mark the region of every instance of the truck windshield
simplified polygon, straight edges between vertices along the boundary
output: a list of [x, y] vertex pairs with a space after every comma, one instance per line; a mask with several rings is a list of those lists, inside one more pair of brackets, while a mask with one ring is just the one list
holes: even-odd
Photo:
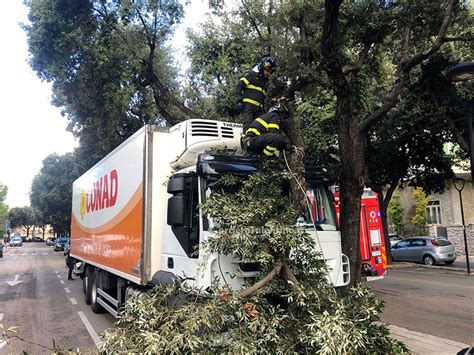
[[337, 225], [335, 213], [335, 209], [332, 194], [324, 183], [307, 182], [306, 195], [308, 202], [308, 207], [305, 218], [305, 222], [299, 225], [303, 224], [307, 227], [313, 228], [313, 223], [321, 229], [325, 231], [333, 231], [337, 230]]
[[[297, 224], [306, 228], [314, 228], [313, 223], [316, 225], [318, 230], [329, 231], [337, 231], [337, 225], [334, 201], [332, 194], [325, 183], [319, 182], [307, 182], [306, 196], [308, 200], [308, 208], [304, 217], [304, 219]], [[231, 187], [221, 185], [217, 176], [215, 176], [207, 181], [207, 190], [202, 202], [216, 190], [222, 190], [228, 193], [236, 193], [239, 187], [235, 185]], [[288, 196], [289, 192], [289, 186], [287, 185], [282, 186], [282, 195]]]

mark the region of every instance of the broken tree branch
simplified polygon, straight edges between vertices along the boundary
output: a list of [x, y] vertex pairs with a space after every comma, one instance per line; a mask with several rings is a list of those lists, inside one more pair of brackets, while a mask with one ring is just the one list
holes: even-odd
[[274, 269], [270, 272], [263, 278], [259, 281], [238, 293], [238, 297], [246, 297], [252, 294], [267, 284], [280, 274], [282, 267], [282, 262], [279, 260], [277, 260], [274, 265]]
[[285, 280], [290, 282], [296, 287], [300, 286], [299, 285], [299, 283], [294, 273], [291, 269], [286, 262], [284, 263], [283, 264], [282, 271], [282, 275]]

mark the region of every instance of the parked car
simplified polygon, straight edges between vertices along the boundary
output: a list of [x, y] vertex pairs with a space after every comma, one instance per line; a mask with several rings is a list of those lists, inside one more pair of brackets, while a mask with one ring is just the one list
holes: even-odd
[[456, 252], [454, 247], [451, 242], [444, 238], [434, 237], [413, 237], [409, 238], [406, 238], [398, 242], [391, 247], [392, 256], [394, 261], [403, 261], [422, 262], [427, 265], [433, 265], [437, 263], [444, 263], [448, 265], [452, 264], [456, 259]]
[[54, 246], [54, 251], [59, 251], [64, 250], [66, 243], [70, 242], [69, 241], [69, 238], [65, 237], [60, 237], [56, 239]]
[[18, 236], [16, 236], [11, 238], [9, 243], [10, 247], [13, 247], [22, 246], [23, 240], [22, 242], [22, 237]]
[[32, 237], [31, 241], [34, 242], [44, 242], [43, 238], [38, 237], [34, 236], [36, 237]]
[[397, 234], [390, 234], [389, 237], [391, 245], [392, 246], [401, 240], [405, 239]]
[[0, 258], [4, 258], [3, 257], [4, 244], [3, 240], [0, 240]]
[[50, 246], [54, 246], [56, 239], [57, 238], [51, 237], [46, 240], [46, 245]]
[[22, 236], [20, 237], [22, 240], [22, 242], [28, 242], [29, 241], [27, 237], [26, 236]]

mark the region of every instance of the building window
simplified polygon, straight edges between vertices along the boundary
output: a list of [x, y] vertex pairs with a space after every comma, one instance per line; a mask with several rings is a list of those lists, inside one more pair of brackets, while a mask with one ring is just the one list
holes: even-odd
[[437, 201], [429, 201], [427, 206], [426, 211], [428, 222], [430, 224], [442, 224], [441, 213], [440, 201], [435, 200]]

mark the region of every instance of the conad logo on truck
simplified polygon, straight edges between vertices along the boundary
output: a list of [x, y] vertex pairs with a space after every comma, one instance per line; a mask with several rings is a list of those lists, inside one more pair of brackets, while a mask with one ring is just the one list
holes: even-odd
[[80, 214], [83, 221], [85, 214], [111, 207], [115, 205], [118, 193], [118, 173], [114, 168], [110, 173], [105, 175], [93, 183], [93, 185], [91, 189], [87, 191], [85, 190], [81, 190], [80, 205]]

